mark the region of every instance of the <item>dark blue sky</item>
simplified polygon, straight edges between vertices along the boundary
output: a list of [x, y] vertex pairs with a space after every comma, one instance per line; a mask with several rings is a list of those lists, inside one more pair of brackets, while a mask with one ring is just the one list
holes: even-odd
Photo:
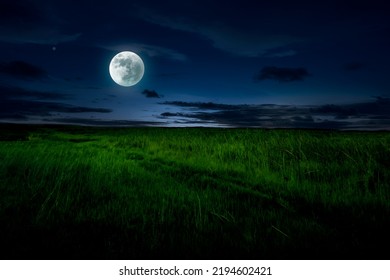
[[[286, 127], [354, 129], [390, 129], [390, 86], [389, 82], [390, 46], [390, 13], [385, 1], [344, 2], [340, 1], [203, 1], [155, 1], [147, 0], [125, 1], [41, 1], [18, 0], [0, 2], [0, 122], [69, 123], [99, 125], [118, 125]], [[145, 73], [141, 82], [130, 88], [121, 87], [112, 81], [107, 68], [115, 53], [126, 50], [133, 51], [141, 56], [145, 64]]]

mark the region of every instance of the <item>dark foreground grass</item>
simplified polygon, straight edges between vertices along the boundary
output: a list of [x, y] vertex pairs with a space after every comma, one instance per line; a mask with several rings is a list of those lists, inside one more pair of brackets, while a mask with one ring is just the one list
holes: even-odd
[[288, 130], [181, 128], [108, 128], [2, 125], [0, 130], [0, 254], [2, 259], [274, 259], [379, 259], [387, 256], [390, 248], [390, 134], [386, 132], [344, 132]]

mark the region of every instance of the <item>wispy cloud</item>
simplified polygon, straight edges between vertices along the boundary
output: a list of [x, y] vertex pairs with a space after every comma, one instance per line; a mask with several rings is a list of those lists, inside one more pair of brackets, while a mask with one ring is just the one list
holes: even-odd
[[143, 53], [151, 57], [159, 57], [172, 60], [181, 61], [186, 61], [188, 56], [178, 51], [172, 49], [154, 45], [135, 43], [128, 43], [126, 44], [104, 45], [105, 44], [98, 45], [99, 47], [110, 50], [119, 52], [129, 50], [127, 51], [132, 51], [138, 53]]
[[22, 100], [20, 99], [29, 100], [60, 100], [69, 99], [71, 95], [61, 93], [46, 91], [42, 91], [20, 88], [22, 87], [6, 86], [0, 85], [0, 99], [1, 101], [8, 100]]
[[0, 4], [0, 41], [15, 43], [55, 44], [77, 40], [81, 35], [81, 33], [66, 33], [61, 30], [61, 25], [59, 21], [49, 13], [32, 1], [20, 0], [22, 1], [2, 1]]
[[285, 68], [281, 67], [267, 66], [262, 69], [259, 74], [258, 74], [254, 77], [256, 81], [271, 80], [276, 80], [280, 82], [285, 82], [300, 81], [307, 77], [309, 75], [308, 71], [304, 68]]
[[365, 64], [360, 62], [349, 62], [351, 63], [347, 63], [343, 65], [344, 70], [349, 71], [354, 71], [359, 70], [363, 68], [364, 68]]
[[[136, 1], [136, 7], [139, 17], [145, 21], [175, 30], [198, 34], [210, 41], [215, 48], [235, 55], [251, 57], [258, 57], [264, 55], [271, 50], [283, 47], [287, 47], [293, 44], [302, 42], [307, 39], [301, 36], [288, 34], [282, 30], [273, 30], [272, 26], [270, 29], [269, 19], [264, 20], [258, 15], [258, 11], [250, 10], [245, 10], [246, 18], [240, 18], [240, 22], [236, 23], [237, 17], [236, 13], [232, 14], [218, 14], [217, 21], [215, 15], [220, 9], [220, 4], [201, 1], [200, 3], [186, 3], [184, 6], [181, 2], [162, 4], [151, 3], [150, 1]], [[272, 19], [272, 25], [276, 25], [280, 24]], [[265, 27], [260, 29], [253, 26], [263, 25]], [[295, 55], [290, 52], [286, 55]], [[202, 8], [207, 5], [207, 9]], [[176, 7], [180, 5], [180, 9]], [[256, 25], [252, 24], [256, 21]]]
[[37, 79], [42, 78], [47, 76], [47, 74], [45, 70], [39, 67], [23, 61], [12, 61], [10, 62], [4, 63], [6, 62], [0, 63], [0, 73], [2, 73], [13, 77], [26, 79], [25, 78]]
[[274, 58], [272, 57], [279, 58], [293, 56], [297, 54], [297, 51], [289, 49], [288, 50], [284, 50], [272, 49], [263, 54], [266, 57]]

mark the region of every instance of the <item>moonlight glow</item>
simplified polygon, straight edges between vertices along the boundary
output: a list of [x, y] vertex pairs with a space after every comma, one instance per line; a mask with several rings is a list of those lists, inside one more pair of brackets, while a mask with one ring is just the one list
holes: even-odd
[[110, 75], [115, 82], [120, 85], [127, 87], [132, 86], [138, 83], [142, 78], [144, 74], [144, 64], [141, 58], [136, 54], [132, 52], [128, 51], [123, 52], [119, 53], [112, 58], [109, 68]]

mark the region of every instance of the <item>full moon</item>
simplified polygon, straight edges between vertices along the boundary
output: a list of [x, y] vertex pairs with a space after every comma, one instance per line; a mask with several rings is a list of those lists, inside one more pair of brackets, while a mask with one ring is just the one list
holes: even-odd
[[117, 54], [113, 57], [110, 63], [109, 67], [109, 71], [110, 75], [115, 82], [119, 85], [126, 87], [132, 86], [138, 83], [142, 78], [144, 74], [144, 64], [141, 58], [136, 54], [132, 52], [128, 51], [124, 51]]

